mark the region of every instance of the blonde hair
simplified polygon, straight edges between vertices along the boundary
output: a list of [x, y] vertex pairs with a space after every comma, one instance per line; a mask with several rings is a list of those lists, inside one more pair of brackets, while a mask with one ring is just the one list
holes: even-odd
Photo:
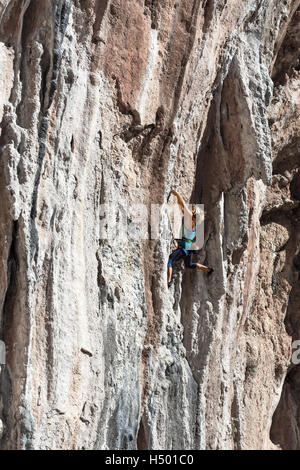
[[196, 219], [199, 224], [204, 220], [204, 212], [202, 208], [201, 209], [198, 205], [194, 205], [192, 206], [193, 212], [193, 216], [196, 216]]

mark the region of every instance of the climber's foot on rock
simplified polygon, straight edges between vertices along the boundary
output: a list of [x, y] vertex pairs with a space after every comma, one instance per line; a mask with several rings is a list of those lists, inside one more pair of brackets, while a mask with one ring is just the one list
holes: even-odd
[[168, 283], [168, 288], [170, 288], [172, 283], [171, 281], [169, 282]]
[[214, 270], [211, 266], [210, 269], [208, 272], [208, 276], [210, 276], [214, 271]]

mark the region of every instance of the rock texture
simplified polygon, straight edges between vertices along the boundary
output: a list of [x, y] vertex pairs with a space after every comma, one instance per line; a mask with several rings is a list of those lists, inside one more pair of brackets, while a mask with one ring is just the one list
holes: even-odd
[[[300, 338], [300, 230], [300, 141], [299, 0], [42, 0], [0, 0], [0, 193], [0, 338], [7, 346], [7, 364], [1, 369], [1, 449], [300, 449], [300, 367], [291, 363], [291, 342]], [[172, 288], [166, 289], [166, 263], [172, 245], [164, 210], [160, 214], [159, 237], [148, 241], [135, 222], [134, 204], [166, 204], [170, 189], [176, 185], [187, 201], [205, 204], [205, 243], [198, 260], [216, 268], [213, 276], [176, 269]], [[128, 204], [127, 222], [138, 231], [136, 239], [121, 240], [112, 232], [105, 240], [103, 204], [117, 205]]]

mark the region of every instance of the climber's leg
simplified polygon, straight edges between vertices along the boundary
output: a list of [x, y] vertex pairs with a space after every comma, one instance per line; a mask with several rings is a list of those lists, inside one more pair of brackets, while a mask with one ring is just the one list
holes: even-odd
[[214, 271], [213, 268], [208, 267], [199, 263], [194, 263], [193, 260], [193, 251], [192, 251], [187, 255], [186, 260], [186, 267], [193, 269], [207, 271], [205, 272], [211, 273]]
[[193, 262], [193, 252], [194, 251], [190, 250], [187, 255], [186, 254], [184, 261], [186, 269], [187, 268], [192, 269], [196, 269], [197, 265], [197, 263]]
[[167, 279], [168, 285], [171, 281], [172, 277], [172, 267], [168, 267], [167, 274]]
[[172, 268], [173, 264], [181, 259], [186, 255], [180, 247], [178, 248], [170, 254], [168, 262], [167, 281], [169, 286], [172, 278]]
[[196, 264], [196, 269], [198, 270], [202, 270], [206, 271], [210, 273], [211, 272], [213, 272], [213, 268], [208, 267], [203, 265], [199, 263]]

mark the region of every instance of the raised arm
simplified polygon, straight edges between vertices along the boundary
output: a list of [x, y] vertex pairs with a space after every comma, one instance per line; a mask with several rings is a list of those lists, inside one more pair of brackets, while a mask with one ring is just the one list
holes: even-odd
[[177, 191], [173, 190], [172, 189], [170, 193], [176, 196], [179, 205], [180, 205], [182, 213], [191, 217], [192, 217], [192, 212], [188, 207], [188, 206], [185, 202], [182, 197]]

